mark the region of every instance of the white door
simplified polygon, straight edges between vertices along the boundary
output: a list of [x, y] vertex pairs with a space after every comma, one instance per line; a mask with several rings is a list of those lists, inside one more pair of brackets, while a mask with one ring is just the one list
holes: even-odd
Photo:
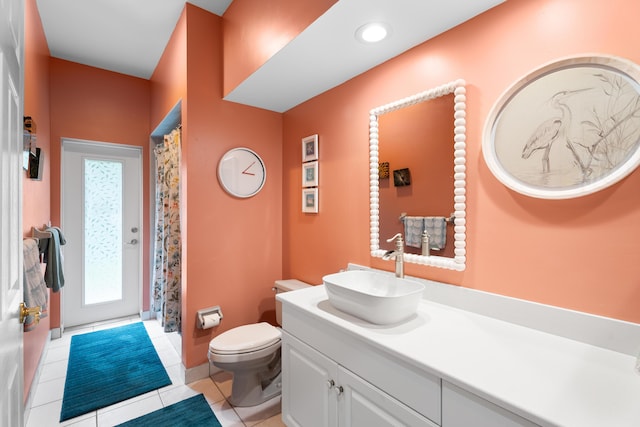
[[23, 298], [22, 249], [22, 180], [23, 174], [22, 165], [23, 68], [23, 29], [24, 21], [23, 0], [0, 0], [0, 427], [23, 426], [23, 359], [22, 326], [19, 320], [19, 305]]
[[62, 144], [62, 217], [61, 226], [66, 243], [63, 247], [65, 285], [62, 290], [62, 321], [65, 327], [74, 326], [136, 314], [140, 312], [141, 278], [141, 226], [142, 198], [141, 151], [139, 147], [63, 139]]

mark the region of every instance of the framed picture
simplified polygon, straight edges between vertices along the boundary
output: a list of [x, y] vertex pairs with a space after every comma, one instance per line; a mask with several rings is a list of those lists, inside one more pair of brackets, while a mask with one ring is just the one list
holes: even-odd
[[302, 213], [318, 213], [318, 190], [319, 189], [315, 188], [302, 189]]
[[488, 166], [497, 179], [513, 190], [529, 196], [548, 199], [563, 199], [582, 196], [604, 189], [630, 174], [640, 163], [640, 66], [628, 60], [611, 56], [581, 56], [561, 59], [542, 66], [515, 83], [496, 102], [485, 124], [482, 146], [484, 157]]
[[302, 166], [302, 187], [318, 187], [318, 161], [311, 161], [313, 162], [304, 163]]
[[379, 176], [379, 179], [388, 179], [390, 175], [389, 173], [389, 169], [390, 167], [389, 162], [379, 162], [378, 172]]
[[318, 159], [318, 134], [313, 135], [309, 136], [302, 139], [302, 161], [305, 162], [316, 160]]
[[398, 187], [411, 185], [411, 176], [410, 171], [407, 167], [402, 169], [394, 170], [393, 173], [394, 182], [394, 186]]

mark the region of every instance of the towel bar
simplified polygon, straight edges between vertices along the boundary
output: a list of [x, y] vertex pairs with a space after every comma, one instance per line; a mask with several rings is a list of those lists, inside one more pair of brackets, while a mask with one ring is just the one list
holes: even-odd
[[[455, 213], [452, 213], [449, 217], [445, 217], [445, 221], [448, 223], [449, 223], [453, 224], [455, 220]], [[399, 221], [402, 222], [403, 222], [405, 217], [407, 216], [406, 212], [403, 212], [399, 217]]]
[[32, 227], [32, 237], [35, 239], [47, 239], [52, 237], [51, 232], [47, 231], [40, 230], [35, 227]]

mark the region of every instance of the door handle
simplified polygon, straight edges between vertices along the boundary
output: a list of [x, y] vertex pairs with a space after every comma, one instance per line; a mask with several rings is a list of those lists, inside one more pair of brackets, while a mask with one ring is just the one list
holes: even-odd
[[30, 315], [34, 316], [35, 324], [39, 323], [40, 318], [41, 314], [41, 306], [29, 307], [25, 306], [24, 302], [21, 302], [19, 308], [20, 313], [19, 314], [19, 319], [21, 324], [24, 323], [26, 317]]

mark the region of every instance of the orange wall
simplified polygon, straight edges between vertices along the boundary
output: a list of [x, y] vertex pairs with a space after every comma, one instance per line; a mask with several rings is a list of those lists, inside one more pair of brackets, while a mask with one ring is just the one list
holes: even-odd
[[[50, 58], [51, 151], [50, 157], [51, 171], [51, 220], [54, 225], [60, 224], [60, 181], [61, 137], [130, 145], [142, 147], [143, 171], [143, 202], [144, 200], [142, 235], [141, 240], [144, 244], [143, 253], [143, 266], [149, 266], [149, 220], [148, 202], [149, 198], [149, 137], [150, 85], [149, 81], [58, 59]], [[52, 311], [51, 324], [53, 328], [60, 326], [60, 294], [52, 294]], [[149, 310], [149, 286], [143, 286], [143, 310]], [[143, 283], [149, 283], [149, 270], [143, 267]]]
[[[615, 0], [604, 3], [597, 0], [540, 0], [533, 1], [509, 1], [440, 36], [435, 38], [380, 66], [285, 113], [284, 118], [284, 233], [283, 274], [319, 284], [324, 274], [337, 271], [350, 262], [391, 270], [393, 264], [369, 256], [368, 187], [368, 112], [371, 108], [458, 78], [467, 80], [467, 255], [467, 268], [463, 273], [415, 265], [406, 265], [407, 274], [515, 297], [640, 323], [640, 264], [637, 259], [640, 249], [640, 171], [636, 171], [621, 182], [598, 193], [570, 200], [542, 200], [523, 196], [508, 189], [493, 177], [482, 158], [481, 145], [484, 122], [493, 104], [508, 86], [541, 64], [569, 55], [593, 52], [622, 56], [640, 64], [640, 54], [638, 50], [640, 3], [634, 0]], [[320, 214], [308, 215], [300, 213], [300, 139], [315, 132], [320, 137]]]
[[[152, 130], [156, 128], [174, 106], [182, 99], [186, 97], [186, 68], [187, 64], [186, 39], [186, 13], [184, 10], [179, 19], [168, 43], [150, 80], [150, 121]], [[186, 118], [184, 116], [184, 105], [183, 108], [183, 122]]]
[[[282, 201], [282, 115], [275, 113], [222, 100], [222, 19], [188, 3], [151, 81], [153, 105], [152, 123], [154, 127], [182, 97], [182, 122], [183, 126], [181, 186], [183, 249], [183, 336], [183, 362], [187, 369], [207, 362], [208, 343], [216, 335], [233, 327], [262, 320], [274, 321], [275, 300], [271, 289], [275, 280], [282, 277]], [[217, 181], [217, 163], [225, 151], [238, 146], [245, 146], [257, 152], [267, 164], [267, 179], [263, 190], [254, 197], [246, 199], [234, 198], [223, 191]], [[196, 310], [215, 305], [221, 305], [224, 317], [219, 327], [203, 330], [195, 328]], [[176, 66], [175, 59], [184, 59], [187, 68]], [[164, 111], [158, 110], [154, 104], [163, 105]], [[183, 87], [186, 81], [186, 94]]]
[[[44, 163], [43, 176], [41, 181], [26, 179], [26, 173], [23, 182], [23, 237], [31, 236], [31, 226], [42, 228], [50, 219], [50, 165], [49, 120], [50, 116], [49, 105], [49, 53], [35, 0], [26, 0], [25, 5], [25, 55], [24, 114], [32, 116], [37, 125], [37, 145], [44, 153]], [[41, 320], [35, 329], [24, 334], [24, 400], [27, 398], [47, 339], [50, 327], [50, 315]]]
[[227, 95], [268, 60], [334, 4], [337, 0], [315, 0], [311, 2], [307, 2], [296, 0], [234, 0], [224, 14], [224, 31], [223, 35], [224, 51], [223, 65], [224, 69], [224, 94]]

